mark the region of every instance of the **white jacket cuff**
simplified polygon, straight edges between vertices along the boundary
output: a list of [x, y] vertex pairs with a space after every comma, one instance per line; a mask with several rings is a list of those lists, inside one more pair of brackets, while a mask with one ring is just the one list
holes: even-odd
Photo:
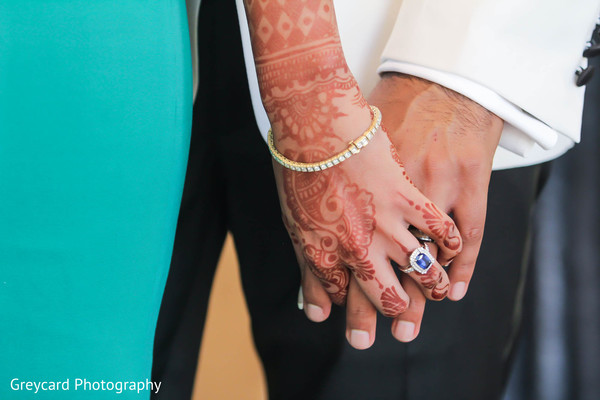
[[[504, 103], [531, 115], [534, 118], [517, 118], [520, 122], [536, 125], [535, 129], [522, 129], [544, 147], [556, 140], [556, 130], [577, 143], [580, 138], [581, 119], [585, 89], [575, 86], [575, 72], [579, 65], [586, 65], [582, 55], [586, 43], [590, 38], [600, 11], [600, 4], [595, 0], [454, 0], [403, 0], [391, 35], [382, 56], [382, 60], [395, 60], [464, 78], [497, 94]], [[519, 114], [514, 108], [512, 114]]]
[[476, 102], [511, 125], [515, 129], [504, 129], [499, 146], [526, 158], [537, 142], [544, 149], [549, 149], [555, 146], [558, 138], [558, 133], [545, 124], [519, 108], [491, 90], [465, 78], [449, 73], [417, 65], [394, 60], [385, 60], [378, 69], [378, 73], [389, 72], [401, 73], [422, 78], [453, 90]]

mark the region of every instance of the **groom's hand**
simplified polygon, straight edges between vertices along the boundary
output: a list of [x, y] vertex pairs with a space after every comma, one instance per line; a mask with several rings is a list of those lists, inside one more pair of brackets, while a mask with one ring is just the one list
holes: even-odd
[[[383, 76], [369, 98], [369, 102], [381, 109], [389, 136], [408, 174], [419, 189], [445, 212], [452, 214], [463, 239], [463, 251], [453, 260], [439, 259], [441, 264], [452, 263], [448, 271], [451, 286], [448, 296], [451, 300], [459, 300], [464, 297], [474, 270], [483, 235], [487, 201], [487, 195], [493, 158], [503, 127], [502, 120], [473, 101], [455, 92], [428, 81], [395, 73], [388, 73]], [[408, 332], [413, 332], [412, 338], [417, 336], [426, 300], [410, 279], [404, 279], [402, 283], [411, 298], [409, 309], [395, 321], [395, 332], [404, 340], [411, 336]]]

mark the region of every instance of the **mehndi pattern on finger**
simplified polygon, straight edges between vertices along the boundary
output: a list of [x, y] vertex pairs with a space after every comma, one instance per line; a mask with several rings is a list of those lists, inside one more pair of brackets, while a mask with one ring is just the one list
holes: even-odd
[[384, 316], [393, 318], [405, 312], [408, 307], [408, 303], [400, 297], [395, 287], [388, 287], [381, 293], [381, 298], [383, 309]]
[[444, 246], [450, 250], [455, 251], [461, 247], [462, 240], [457, 231], [455, 224], [443, 216], [445, 216], [433, 202], [426, 202], [423, 207], [408, 198], [401, 193], [398, 193], [408, 204], [416, 210], [422, 213], [422, 218], [424, 219], [425, 223], [434, 236], [441, 238]]

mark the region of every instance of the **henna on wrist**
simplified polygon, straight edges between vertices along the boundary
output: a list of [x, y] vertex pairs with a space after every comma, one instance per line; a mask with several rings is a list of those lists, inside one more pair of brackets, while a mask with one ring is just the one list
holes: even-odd
[[[262, 101], [271, 123], [276, 148], [288, 159], [305, 163], [321, 161], [347, 147], [349, 141], [354, 139], [370, 125], [371, 111], [345, 61], [336, 24], [332, 0], [245, 0]], [[304, 173], [290, 170], [275, 164], [275, 172], [278, 182], [283, 218], [301, 263], [317, 277], [334, 302], [340, 304], [345, 301], [351, 271], [374, 304], [379, 302], [380, 309], [385, 315], [394, 317], [407, 309], [408, 300], [393, 274], [397, 287], [375, 267], [372, 260], [377, 254], [369, 255], [377, 226], [374, 194], [364, 188], [368, 184], [350, 164], [339, 165], [313, 173]], [[397, 166], [404, 170], [396, 155]], [[405, 185], [403, 177], [398, 174], [399, 180]], [[390, 163], [392, 170], [395, 165], [389, 158]], [[404, 172], [404, 178], [410, 181]]]
[[[363, 108], [368, 108], [355, 80], [348, 68], [343, 54], [331, 1], [246, 0], [245, 3], [262, 100], [272, 125], [279, 149], [288, 158], [303, 162], [319, 161], [338, 151], [345, 142], [335, 130], [337, 122], [348, 115], [346, 105]], [[374, 266], [367, 260], [368, 250], [375, 228], [375, 209], [372, 203], [372, 194], [353, 184], [345, 173], [337, 167], [314, 174], [305, 174], [287, 170], [282, 171], [284, 199], [282, 203], [286, 225], [295, 244], [300, 250], [307, 265], [320, 280], [335, 302], [343, 302], [349, 281], [346, 267], [350, 266], [358, 278], [364, 280], [374, 280]], [[286, 209], [291, 218], [286, 218]]]
[[338, 141], [325, 139], [342, 139], [335, 131], [336, 120], [347, 115], [345, 104], [366, 108], [367, 104], [346, 64], [340, 41], [332, 1], [245, 0], [262, 101], [271, 122], [276, 140], [292, 139], [293, 143], [287, 142], [285, 146], [297, 148], [312, 144], [333, 144], [339, 146]]

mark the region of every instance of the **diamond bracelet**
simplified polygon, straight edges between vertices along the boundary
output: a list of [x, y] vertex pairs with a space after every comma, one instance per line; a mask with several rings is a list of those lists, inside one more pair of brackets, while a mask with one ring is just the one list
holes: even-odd
[[323, 161], [310, 163], [297, 162], [289, 159], [282, 155], [275, 147], [272, 129], [268, 130], [268, 144], [269, 150], [276, 161], [283, 166], [294, 171], [309, 172], [321, 171], [334, 166], [356, 154], [369, 143], [380, 126], [382, 118], [380, 110], [374, 106], [370, 106], [373, 114], [373, 118], [370, 127], [360, 136], [356, 139], [350, 142], [348, 148]]

